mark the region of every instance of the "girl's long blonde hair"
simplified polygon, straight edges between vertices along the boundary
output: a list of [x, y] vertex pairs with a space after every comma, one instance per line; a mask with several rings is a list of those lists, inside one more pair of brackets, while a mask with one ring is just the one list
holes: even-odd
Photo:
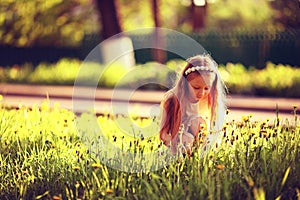
[[210, 111], [210, 123], [209, 121], [210, 132], [217, 132], [221, 130], [224, 122], [226, 112], [225, 99], [225, 90], [226, 88], [223, 82], [219, 73], [217, 64], [210, 55], [205, 54], [203, 55], [199, 55], [189, 58], [185, 67], [184, 67], [179, 75], [179, 78], [174, 87], [167, 92], [164, 99], [161, 104], [163, 109], [164, 115], [161, 121], [160, 138], [165, 142], [166, 134], [170, 134], [172, 139], [178, 134], [179, 128], [182, 123], [182, 116], [183, 108], [187, 102], [188, 81], [187, 81], [185, 73], [186, 70], [194, 66], [206, 66], [213, 70], [215, 74], [215, 78], [208, 97], [208, 107]]

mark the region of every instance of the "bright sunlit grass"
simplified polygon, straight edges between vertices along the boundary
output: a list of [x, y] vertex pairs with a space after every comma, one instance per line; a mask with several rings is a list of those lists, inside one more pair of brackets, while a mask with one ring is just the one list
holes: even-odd
[[[98, 140], [94, 136], [103, 136], [113, 145], [125, 152], [133, 152], [144, 155], [150, 152], [157, 152], [163, 147], [158, 138], [158, 119], [142, 118], [136, 117], [103, 115], [98, 117], [92, 114], [85, 113], [79, 116], [67, 110], [61, 109], [57, 103], [54, 108], [50, 108], [47, 100], [41, 105], [30, 108], [22, 106], [16, 109], [10, 109], [1, 104], [0, 109], [0, 136], [1, 140], [0, 157], [0, 199], [95, 199], [99, 198], [154, 199], [252, 199], [299, 198], [300, 182], [299, 164], [300, 150], [300, 128], [296, 114], [297, 107], [294, 105], [295, 120], [289, 121], [279, 118], [269, 119], [259, 122], [254, 122], [251, 115], [244, 116], [240, 122], [228, 121], [224, 126], [222, 136], [222, 143], [203, 155], [200, 147], [190, 158], [186, 157], [175, 160], [161, 168], [154, 171], [132, 173], [111, 168], [101, 160], [101, 156], [106, 154], [110, 156], [111, 152], [103, 150], [97, 155], [83, 139], [92, 139], [95, 144]], [[110, 161], [115, 163], [122, 162], [122, 156], [116, 156], [117, 160]], [[86, 135], [92, 137], [82, 137]]]

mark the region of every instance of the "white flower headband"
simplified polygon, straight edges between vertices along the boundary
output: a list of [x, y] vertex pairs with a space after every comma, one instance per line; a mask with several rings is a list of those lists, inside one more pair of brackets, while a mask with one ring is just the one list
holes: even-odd
[[190, 73], [196, 71], [202, 71], [215, 72], [213, 70], [206, 66], [196, 66], [189, 68], [184, 72], [186, 76]]

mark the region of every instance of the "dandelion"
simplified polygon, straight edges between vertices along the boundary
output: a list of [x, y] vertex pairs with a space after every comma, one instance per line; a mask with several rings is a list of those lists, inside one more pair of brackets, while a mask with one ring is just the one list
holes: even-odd
[[92, 166], [94, 169], [97, 169], [101, 167], [101, 165], [97, 163], [93, 163]]
[[53, 200], [61, 200], [61, 198], [60, 197], [55, 195], [55, 196], [52, 197]]
[[107, 190], [106, 188], [106, 193], [108, 194], [112, 194], [113, 192], [113, 190], [108, 188]]
[[250, 187], [253, 187], [254, 186], [254, 182], [252, 178], [249, 176], [247, 176], [245, 177], [247, 182]]
[[74, 165], [73, 170], [77, 171], [81, 169], [80, 168], [79, 166], [75, 166]]
[[49, 111], [50, 110], [49, 101], [50, 100], [44, 100], [44, 101], [41, 105], [41, 109], [44, 111]]
[[254, 138], [253, 143], [255, 146], [256, 144], [256, 138]]
[[[292, 106], [295, 111], [297, 109], [297, 105], [294, 105]], [[1, 100], [1, 99], [0, 98], [0, 100]]]
[[53, 109], [59, 110], [60, 106], [60, 103], [56, 102], [55, 102], [53, 107], [55, 108]]
[[238, 122], [236, 124], [238, 128], [242, 128], [243, 127], [242, 123]]
[[228, 108], [226, 111], [226, 115], [227, 115], [231, 112], [230, 111]]
[[29, 174], [28, 173], [28, 171], [26, 170], [24, 170], [22, 171], [23, 175]]
[[[222, 127], [222, 131], [226, 132], [225, 131], [227, 130], [228, 126], [229, 125], [225, 125]], [[225, 137], [225, 136], [224, 135], [224, 137]]]
[[117, 138], [114, 134], [112, 137], [113, 137], [113, 141], [116, 142]]
[[243, 115], [242, 117], [242, 121], [247, 122], [248, 122], [249, 118], [249, 116]]
[[200, 124], [199, 130], [200, 129], [201, 130], [205, 130], [206, 129], [206, 125], [204, 124]]
[[217, 167], [218, 170], [222, 170], [226, 167], [224, 165], [220, 164], [218, 164]]
[[80, 186], [79, 182], [77, 180], [76, 182], [75, 187], [77, 190]]
[[3, 99], [3, 97], [0, 93], [0, 101], [4, 100]]

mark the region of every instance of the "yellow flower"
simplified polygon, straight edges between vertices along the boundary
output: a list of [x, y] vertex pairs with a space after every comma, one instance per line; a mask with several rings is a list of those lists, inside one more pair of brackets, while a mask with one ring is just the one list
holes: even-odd
[[26, 170], [24, 170], [22, 171], [23, 175], [29, 174], [28, 173], [28, 171]]
[[0, 101], [2, 101], [3, 97], [0, 93]]
[[94, 169], [97, 169], [101, 167], [101, 165], [97, 163], [93, 163], [92, 166]]
[[227, 115], [231, 112], [230, 111], [228, 108], [226, 111], [226, 115]]
[[113, 190], [108, 188], [106, 191], [107, 194], [112, 194], [113, 192]]
[[249, 116], [247, 116], [243, 115], [242, 118], [243, 121], [246, 122], [249, 120]]
[[55, 200], [60, 200], [62, 199], [58, 196], [53, 196], [52, 199]]
[[199, 129], [199, 130], [203, 130], [206, 129], [206, 124], [200, 124]]
[[80, 167], [79, 166], [75, 166], [72, 168], [76, 171], [80, 170]]
[[245, 177], [247, 182], [250, 187], [253, 187], [255, 183], [254, 183], [253, 179], [249, 176], [247, 176]]
[[218, 164], [217, 167], [218, 170], [222, 170], [226, 167], [224, 165], [220, 164]]
[[297, 105], [293, 105], [293, 108], [294, 110], [297, 109]]

